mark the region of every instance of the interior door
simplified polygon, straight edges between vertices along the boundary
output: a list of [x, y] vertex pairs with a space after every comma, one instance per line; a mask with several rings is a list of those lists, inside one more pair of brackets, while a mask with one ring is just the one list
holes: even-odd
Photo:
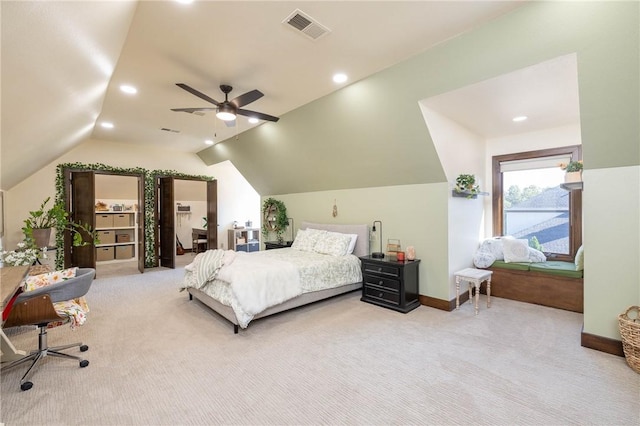
[[[71, 171], [69, 177], [69, 189], [65, 202], [67, 211], [70, 212], [70, 217], [73, 221], [78, 223], [89, 224], [93, 230], [95, 227], [95, 212], [94, 208], [95, 198], [95, 175], [93, 171]], [[73, 247], [71, 233], [66, 230], [64, 238], [64, 252], [65, 250], [64, 262], [66, 268], [74, 266], [92, 268], [96, 269], [96, 258], [95, 247], [92, 242], [84, 246], [78, 247]], [[90, 240], [87, 235], [84, 235], [86, 241]]]
[[158, 184], [158, 209], [159, 207], [158, 217], [159, 247], [159, 252], [160, 266], [171, 268], [175, 268], [175, 247], [176, 249], [174, 202], [174, 177], [160, 177]]
[[218, 248], [218, 233], [217, 210], [217, 179], [212, 181], [207, 181], [207, 231], [208, 249], [214, 249]]
[[144, 180], [143, 176], [138, 176], [138, 223], [137, 227], [138, 239], [137, 247], [138, 253], [138, 268], [139, 272], [144, 273], [145, 263], [145, 231], [144, 233], [145, 225], [145, 210], [144, 193], [145, 195], [144, 186]]

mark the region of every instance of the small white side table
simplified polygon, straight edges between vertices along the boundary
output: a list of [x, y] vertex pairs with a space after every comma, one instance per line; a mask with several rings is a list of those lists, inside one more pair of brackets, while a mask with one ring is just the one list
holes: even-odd
[[487, 280], [487, 308], [490, 308], [490, 299], [491, 279], [492, 271], [471, 268], [467, 268], [457, 272], [455, 272], [456, 286], [456, 309], [459, 309], [460, 281], [467, 281], [469, 284], [469, 296], [471, 299], [472, 291], [472, 286], [475, 286], [476, 290], [475, 303], [475, 315], [478, 315], [479, 310], [478, 306], [479, 300], [480, 286], [483, 281]]

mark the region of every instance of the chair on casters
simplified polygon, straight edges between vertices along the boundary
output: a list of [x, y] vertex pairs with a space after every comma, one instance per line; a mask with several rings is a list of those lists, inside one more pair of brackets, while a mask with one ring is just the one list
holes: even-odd
[[32, 360], [31, 364], [19, 383], [22, 391], [30, 390], [34, 383], [28, 381], [36, 366], [43, 358], [50, 356], [78, 360], [79, 366], [83, 368], [89, 365], [89, 361], [60, 351], [78, 346], [81, 352], [88, 350], [88, 346], [81, 343], [77, 343], [54, 347], [49, 347], [47, 343], [47, 327], [50, 323], [70, 321], [70, 317], [59, 315], [52, 303], [72, 300], [84, 296], [89, 290], [95, 275], [95, 269], [89, 268], [79, 268], [73, 278], [21, 293], [15, 300], [2, 327], [6, 328], [29, 325], [35, 325], [39, 328], [38, 349], [33, 351], [24, 357], [2, 366], [2, 371]]

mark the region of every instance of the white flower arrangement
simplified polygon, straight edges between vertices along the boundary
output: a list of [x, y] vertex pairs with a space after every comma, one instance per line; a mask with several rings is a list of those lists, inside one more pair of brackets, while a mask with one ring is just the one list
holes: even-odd
[[47, 258], [46, 254], [47, 248], [43, 247], [42, 249], [32, 248], [26, 248], [29, 246], [24, 241], [17, 244], [18, 248], [17, 250], [7, 251], [2, 251], [2, 261], [4, 265], [15, 266], [28, 266], [33, 264], [37, 259], [42, 258], [46, 259]]

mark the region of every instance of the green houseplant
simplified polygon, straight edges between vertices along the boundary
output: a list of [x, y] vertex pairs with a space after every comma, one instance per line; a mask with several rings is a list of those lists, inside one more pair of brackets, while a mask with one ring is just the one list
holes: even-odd
[[282, 235], [289, 224], [286, 207], [282, 201], [273, 198], [269, 198], [264, 201], [262, 208], [263, 219], [262, 232], [263, 236], [267, 238], [270, 232], [275, 232], [278, 242], [284, 241]]
[[26, 244], [32, 248], [41, 248], [47, 246], [52, 228], [56, 228], [58, 232], [62, 232], [67, 231], [71, 232], [73, 245], [77, 247], [86, 245], [91, 243], [95, 244], [99, 243], [98, 235], [96, 231], [92, 229], [90, 225], [76, 222], [70, 220], [69, 215], [62, 204], [54, 203], [52, 207], [47, 207], [51, 197], [47, 197], [42, 203], [37, 210], [30, 211], [22, 229], [25, 239]]
[[560, 164], [560, 168], [564, 170], [568, 173], [573, 172], [579, 172], [583, 170], [583, 164], [582, 160], [578, 160], [580, 161], [571, 161], [568, 163], [562, 163]]
[[460, 174], [456, 179], [455, 191], [458, 193], [466, 194], [468, 198], [474, 198], [480, 193], [479, 186], [476, 182], [475, 175], [471, 174]]

